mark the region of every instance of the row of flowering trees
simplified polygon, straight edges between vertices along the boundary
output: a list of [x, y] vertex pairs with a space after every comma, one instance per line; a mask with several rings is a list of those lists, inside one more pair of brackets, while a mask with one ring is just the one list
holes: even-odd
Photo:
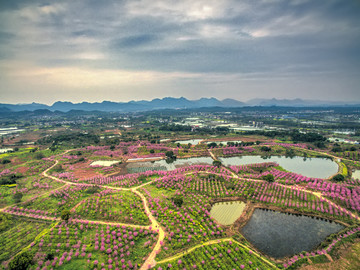
[[130, 191], [118, 191], [110, 189], [105, 189], [84, 200], [81, 203], [75, 210], [74, 218], [93, 220], [102, 220], [133, 224], [148, 224], [149, 222], [147, 215], [145, 213], [141, 199]]
[[[178, 190], [184, 193], [189, 191], [198, 193], [217, 198], [220, 197], [242, 197], [246, 199], [265, 204], [273, 205], [285, 208], [293, 208], [300, 211], [308, 213], [317, 213], [334, 218], [338, 218], [348, 220], [353, 220], [356, 216], [345, 208], [340, 206], [333, 202], [316, 196], [307, 191], [304, 187], [298, 186], [287, 186], [276, 183], [270, 183], [263, 181], [257, 181], [242, 179], [236, 179], [224, 174], [219, 178], [212, 175], [205, 177], [199, 177], [196, 175], [189, 175], [185, 176], [180, 174], [163, 177], [158, 179], [154, 183], [156, 187], [161, 188]], [[353, 199], [354, 204], [357, 206]]]
[[226, 241], [220, 242], [213, 244], [200, 247], [190, 253], [186, 253], [183, 257], [164, 263], [157, 265], [153, 268], [158, 270], [167, 269], [172, 269], [176, 270], [185, 269], [257, 269], [277, 269], [273, 266], [268, 264], [249, 250], [231, 241], [225, 242]]
[[36, 197], [18, 206], [9, 207], [5, 211], [11, 214], [18, 215], [26, 215], [35, 217], [46, 218], [51, 218], [60, 217], [62, 210], [66, 209], [70, 209], [78, 203], [84, 198], [89, 196], [90, 194], [86, 192], [89, 188], [92, 188], [92, 185], [84, 184], [80, 184], [75, 186], [65, 186], [64, 188], [53, 191], [51, 191], [49, 197]]
[[298, 261], [307, 262], [309, 258], [310, 260], [317, 257], [318, 256], [329, 254], [334, 248], [338, 246], [343, 242], [347, 240], [347, 238], [356, 238], [360, 236], [360, 227], [356, 227], [356, 228], [351, 229], [345, 233], [340, 235], [333, 240], [327, 247], [311, 252], [304, 252], [299, 255], [296, 255], [291, 258], [286, 262], [283, 265], [284, 268], [291, 268], [295, 267], [299, 264]]
[[[190, 247], [196, 244], [213, 239], [224, 237], [224, 231], [215, 221], [210, 215], [210, 213], [207, 208], [209, 206], [207, 198], [202, 195], [193, 193], [186, 196], [186, 205], [178, 206], [173, 199], [166, 196], [161, 198], [152, 197], [151, 192], [152, 189], [148, 190], [144, 188], [142, 191], [145, 193], [148, 201], [149, 208], [152, 214], [163, 227], [166, 233], [166, 235], [161, 252], [157, 258], [163, 258], [178, 252], [186, 247]], [[182, 192], [178, 192], [173, 196], [183, 196]]]
[[[57, 268], [67, 264], [71, 269], [71, 264], [81, 258], [92, 269], [139, 269], [148, 253], [149, 253], [157, 238], [157, 233], [151, 229], [133, 228], [118, 225], [114, 226], [97, 224], [93, 222], [70, 219], [68, 223], [62, 222], [51, 228], [47, 234], [31, 243], [30, 250], [36, 253], [34, 259], [36, 269], [46, 269]], [[51, 253], [51, 256], [46, 255]]]

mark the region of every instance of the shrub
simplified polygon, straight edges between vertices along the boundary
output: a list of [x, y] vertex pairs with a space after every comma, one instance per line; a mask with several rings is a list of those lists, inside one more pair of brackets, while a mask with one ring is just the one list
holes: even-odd
[[69, 210], [63, 210], [61, 213], [61, 219], [67, 221], [68, 221], [70, 217], [70, 213], [71, 214]]
[[272, 174], [268, 174], [264, 176], [263, 175], [263, 179], [270, 183], [273, 182], [274, 182], [274, 176]]
[[173, 158], [174, 156], [174, 155], [173, 151], [168, 151], [164, 154], [169, 158]]
[[36, 153], [34, 157], [36, 158], [34, 159], [40, 160], [45, 157], [43, 153], [39, 152], [37, 153]]
[[21, 200], [23, 196], [24, 195], [20, 192], [16, 192], [13, 196], [13, 198], [15, 202], [16, 203], [22, 202], [21, 201]]
[[33, 264], [33, 256], [29, 252], [25, 252], [15, 256], [15, 257], [9, 264], [8, 266], [10, 270], [25, 270], [29, 268], [29, 266]]
[[345, 178], [342, 174], [338, 174], [332, 177], [332, 179], [333, 181], [340, 182], [345, 180]]
[[221, 161], [217, 160], [214, 160], [212, 164], [213, 166], [220, 167], [222, 165]]
[[59, 164], [57, 165], [53, 168], [53, 172], [54, 171], [58, 173], [62, 172], [65, 170], [61, 167], [63, 166]]
[[173, 197], [172, 199], [174, 203], [177, 207], [181, 207], [183, 203], [183, 197], [178, 195], [178, 196]]
[[11, 163], [11, 160], [7, 159], [3, 159], [2, 161], [1, 159], [1, 164], [6, 164]]
[[271, 150], [271, 148], [266, 146], [262, 146], [260, 149], [261, 151], [266, 152], [270, 152]]

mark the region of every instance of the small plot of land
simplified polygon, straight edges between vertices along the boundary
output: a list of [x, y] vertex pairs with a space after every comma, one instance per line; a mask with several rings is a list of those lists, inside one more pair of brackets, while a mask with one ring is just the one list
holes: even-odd
[[107, 269], [114, 269], [118, 267], [126, 269], [137, 268], [142, 264], [143, 260], [150, 252], [152, 246], [156, 240], [157, 234], [151, 231], [142, 229], [130, 228], [123, 226], [95, 225], [90, 223], [78, 223], [74, 222], [67, 224], [64, 222], [57, 224], [45, 235], [31, 244], [30, 253], [35, 254], [34, 261], [34, 269], [49, 266], [56, 268], [64, 267], [66, 269], [91, 269], [96, 268], [102, 265], [106, 265]]
[[4, 214], [0, 214], [0, 225], [1, 223], [0, 232], [0, 264], [9, 259], [16, 254], [23, 248], [28, 245], [34, 240], [37, 235], [50, 226], [50, 224], [44, 221], [36, 220], [30, 220], [19, 218], [14, 217], [10, 215]]
[[303, 267], [299, 268], [302, 270], [327, 270], [331, 269], [342, 270], [356, 270], [360, 269], [360, 260], [359, 256], [360, 252], [360, 242], [357, 242], [357, 243], [350, 247], [346, 250], [341, 251], [341, 258], [333, 261], [334, 262], [323, 263], [310, 265]]
[[[164, 260], [163, 264], [160, 260], [159, 266], [163, 269], [171, 268], [172, 269], [225, 269], [223, 270], [232, 269], [276, 269], [276, 267], [269, 264], [257, 256], [254, 255], [251, 250], [245, 248], [231, 241], [222, 242], [201, 246], [190, 253], [183, 253], [172, 260]], [[158, 269], [157, 265], [154, 269]]]
[[123, 191], [119, 192], [107, 189], [87, 199], [75, 208], [75, 217], [82, 219], [95, 220], [99, 220], [115, 222], [146, 225], [150, 223], [142, 205], [141, 199], [133, 193], [128, 191]]
[[38, 215], [50, 217], [59, 217], [62, 211], [63, 210], [70, 209], [73, 207], [83, 199], [98, 191], [96, 188], [95, 191], [92, 187], [84, 186], [76, 185], [78, 186], [65, 186], [64, 188], [51, 192], [49, 196], [43, 197], [34, 198], [33, 200], [29, 200], [17, 206], [9, 207], [6, 211], [9, 213], [19, 215]]
[[230, 225], [234, 223], [241, 215], [246, 206], [246, 204], [242, 202], [238, 201], [233, 201], [235, 202], [222, 202], [214, 204], [210, 212], [212, 217], [219, 223], [223, 225]]
[[[0, 198], [5, 200], [3, 206], [13, 204], [13, 191], [20, 191], [23, 195], [22, 202], [1, 210], [15, 216], [25, 216], [39, 219], [50, 227], [33, 231], [40, 237], [17, 235], [26, 239], [14, 248], [12, 256], [27, 249], [35, 260], [32, 269], [52, 268], [71, 269], [101, 268], [112, 269], [120, 268], [191, 269], [272, 269], [277, 268], [255, 252], [258, 247], [250, 245], [240, 233], [239, 226], [243, 226], [253, 213], [253, 208], [266, 208], [293, 213], [297, 216], [304, 213], [341, 222], [348, 228], [324, 242], [318, 250], [310, 250], [311, 254], [299, 253], [292, 258], [277, 258], [278, 268], [292, 268], [311, 259], [314, 263], [325, 262], [327, 257], [323, 252], [326, 247], [330, 255], [332, 240], [336, 240], [336, 249], [346, 237], [358, 237], [360, 231], [358, 214], [360, 210], [357, 200], [360, 189], [350, 183], [336, 183], [327, 179], [317, 179], [286, 171], [275, 162], [252, 165], [212, 166], [215, 156], [258, 155], [263, 152], [261, 145], [207, 149], [207, 144], [177, 146], [172, 143], [167, 145], [153, 144], [143, 141], [96, 146], [56, 153], [52, 158], [34, 160], [34, 153], [11, 153], [11, 164], [1, 164], [1, 169], [24, 175], [16, 181], [16, 187], [2, 186]], [[119, 160], [135, 158], [152, 158], [160, 155], [164, 157], [166, 151], [173, 151], [177, 157], [189, 156], [193, 158], [187, 160], [177, 159], [169, 169], [165, 160], [152, 163], [150, 167], [159, 171], [149, 172], [144, 164], [129, 163], [128, 169], [136, 167], [131, 175], [113, 175], [132, 171], [126, 169], [126, 163], [118, 165]], [[268, 145], [265, 149], [273, 154], [292, 152], [287, 148], [296, 149], [291, 153], [304, 153], [301, 146]], [[214, 202], [221, 202], [232, 209], [210, 210]], [[63, 210], [70, 210], [70, 220], [61, 220]], [[49, 178], [39, 176], [50, 164]], [[239, 200], [246, 202], [247, 207], [239, 220], [244, 204], [236, 205]], [[7, 226], [6, 231], [16, 233]], [[24, 248], [31, 242], [31, 249]], [[293, 233], [295, 242], [299, 238]], [[46, 150], [46, 157], [51, 154]]]

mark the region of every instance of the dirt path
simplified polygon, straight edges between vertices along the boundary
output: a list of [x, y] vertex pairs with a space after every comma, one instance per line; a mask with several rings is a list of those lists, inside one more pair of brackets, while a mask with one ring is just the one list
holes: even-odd
[[190, 248], [185, 251], [179, 253], [167, 258], [157, 262], [157, 264], [160, 264], [168, 262], [174, 260], [178, 259], [201, 247], [210, 245], [215, 244], [221, 242], [229, 242], [231, 241], [239, 245], [247, 250], [251, 250], [253, 255], [257, 256], [259, 258], [269, 265], [273, 267], [274, 269], [278, 269], [276, 266], [256, 252], [252, 250], [248, 247], [235, 240], [231, 238], [223, 238], [221, 239], [217, 239], [211, 240], [201, 244], [199, 244]]
[[[324, 197], [322, 193], [306, 189], [305, 187], [297, 185], [294, 185], [290, 186], [278, 183], [278, 185], [279, 185], [285, 188], [290, 189], [293, 187], [300, 189], [305, 192], [309, 194], [311, 194], [326, 202], [336, 208], [351, 215], [354, 218], [359, 221], [360, 221], [360, 217], [343, 207], [339, 205]], [[231, 173], [232, 177], [241, 180], [259, 182], [263, 182], [264, 180], [248, 178], [242, 178], [227, 168], [223, 167], [226, 170]], [[208, 173], [206, 172], [201, 172], [204, 173]], [[219, 175], [221, 175], [216, 173], [215, 174]], [[191, 174], [191, 171], [190, 173], [187, 174]], [[214, 173], [210, 173], [213, 174], [214, 174]]]
[[217, 159], [213, 152], [209, 149], [208, 150], [208, 151], [211, 157], [215, 160], [217, 160]]
[[[82, 220], [83, 221], [95, 222], [99, 224], [114, 225], [118, 225], [136, 228], [150, 229], [155, 231], [159, 234], [157, 243], [140, 269], [148, 269], [150, 265], [152, 267], [156, 265], [155, 259], [157, 254], [161, 249], [161, 244], [165, 237], [165, 232], [158, 222], [152, 214], [148, 206], [148, 203], [145, 196], [140, 192], [139, 193], [138, 189], [144, 186], [148, 185], [152, 183], [157, 180], [153, 180], [136, 187], [130, 188], [123, 188], [108, 186], [103, 186], [103, 187], [116, 190], [125, 191], [130, 191], [140, 197], [143, 203], [145, 212], [151, 222], [151, 226], [135, 225], [136, 224], [119, 223], [102, 221], [98, 221]], [[54, 164], [43, 172], [42, 175], [56, 181], [71, 185], [82, 185], [79, 183], [75, 183], [68, 181], [60, 179], [54, 176], [48, 174], [48, 172], [58, 164], [58, 160], [55, 160]], [[74, 211], [81, 203], [81, 202], [71, 209]], [[65, 153], [69, 152], [68, 149]]]
[[[124, 223], [110, 222], [105, 221], [79, 220], [80, 221], [93, 222], [98, 224], [111, 225], [120, 225], [135, 228], [139, 228], [151, 230], [158, 232], [158, 239], [156, 244], [139, 270], [144, 270], [153, 267], [157, 264], [156, 259], [157, 254], [161, 251], [162, 242], [165, 240], [165, 231], [150, 211], [146, 197], [137, 189], [139, 189], [156, 181], [156, 179], [153, 180], [136, 187], [128, 188], [122, 188], [110, 186], [102, 186], [102, 187], [115, 190], [124, 191], [130, 191], [140, 197], [143, 203], [145, 213], [148, 217], [151, 224], [149, 226]], [[160, 261], [158, 263], [164, 263], [179, 258], [200, 247], [217, 243], [220, 241], [233, 241], [244, 248], [249, 249], [249, 248], [231, 238], [225, 238], [223, 239], [217, 239], [209, 241], [205, 243], [199, 244], [190, 248], [186, 251]], [[43, 172], [40, 174], [51, 179], [65, 184], [66, 185], [81, 185], [84, 183], [76, 183], [64, 180], [48, 174], [49, 171], [57, 165], [59, 161], [56, 159], [54, 164]], [[306, 188], [295, 185], [295, 187], [300, 188], [304, 191], [313, 195], [344, 211], [348, 212], [347, 210], [323, 197], [322, 193], [308, 190]], [[229, 171], [234, 178], [241, 180], [261, 182], [264, 180], [254, 179], [242, 178], [224, 166], [225, 169]], [[276, 269], [277, 267], [254, 251], [253, 254], [257, 256], [262, 260]], [[43, 219], [53, 220], [61, 220], [58, 218], [43, 217]], [[209, 150], [208, 150], [211, 157], [216, 160], [215, 155]], [[70, 210], [73, 211], [83, 202], [80, 202]], [[75, 148], [70, 150], [67, 150], [60, 155], [76, 150]], [[351, 213], [352, 216], [360, 221], [359, 217]], [[39, 195], [40, 196], [44, 196], [51, 192], [50, 190], [49, 192]], [[292, 188], [282, 184], [278, 184], [286, 188]], [[8, 206], [0, 210], [2, 211], [11, 206]], [[57, 188], [58, 189], [65, 188], [62, 185], [61, 187]], [[334, 156], [332, 157], [339, 158]]]

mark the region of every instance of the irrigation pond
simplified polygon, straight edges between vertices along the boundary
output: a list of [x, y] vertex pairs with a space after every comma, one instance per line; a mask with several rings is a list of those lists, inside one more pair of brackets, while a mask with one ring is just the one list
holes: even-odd
[[192, 145], [196, 145], [200, 143], [200, 142], [204, 140], [202, 139], [191, 139], [189, 140], [185, 140], [175, 141], [175, 143], [185, 144], [189, 144], [190, 143]]
[[323, 219], [318, 219], [314, 217], [300, 215], [296, 215], [261, 209], [255, 209], [253, 214], [248, 222], [241, 230], [241, 232], [249, 242], [253, 244], [257, 249], [270, 256], [276, 258], [281, 258], [294, 255], [303, 251], [311, 252], [314, 249], [331, 234], [339, 232], [345, 226]]
[[320, 178], [328, 178], [337, 173], [338, 169], [338, 164], [330, 159], [324, 158], [305, 158], [297, 156], [293, 157], [277, 156], [270, 156], [266, 158], [259, 156], [238, 156], [234, 157], [220, 158], [221, 162], [226, 166], [234, 166], [252, 164], [256, 163], [271, 162], [275, 162], [288, 171], [303, 175], [307, 177]]
[[127, 164], [126, 168], [127, 168], [128, 172], [142, 172], [152, 170], [167, 170], [169, 171], [181, 167], [193, 165], [212, 165], [213, 161], [214, 160], [210, 157], [192, 157], [194, 158], [182, 159], [177, 159], [175, 160], [171, 163], [169, 163], [165, 160], [150, 161], [142, 162], [135, 162]]

